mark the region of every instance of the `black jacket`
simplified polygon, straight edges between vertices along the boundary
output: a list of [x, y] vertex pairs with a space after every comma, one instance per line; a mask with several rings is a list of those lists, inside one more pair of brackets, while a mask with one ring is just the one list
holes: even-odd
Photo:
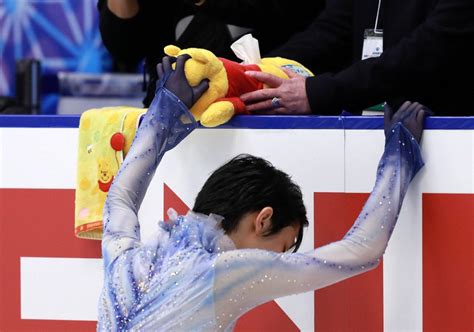
[[252, 35], [259, 40], [260, 51], [263, 56], [289, 40], [292, 35], [305, 30], [308, 26], [319, 14], [324, 8], [325, 0], [206, 0], [204, 4], [200, 7], [200, 11], [204, 12], [229, 24], [245, 27], [252, 28]]
[[[135, 17], [128, 19], [121, 19], [114, 15], [108, 8], [106, 0], [99, 0], [98, 7], [100, 14], [100, 30], [104, 44], [116, 62], [126, 69], [134, 68], [144, 57], [147, 71], [150, 77], [147, 96], [144, 101], [145, 106], [149, 106], [154, 94], [156, 79], [156, 65], [164, 57], [163, 47], [169, 44], [175, 44], [182, 48], [197, 47], [208, 49], [221, 57], [237, 60], [230, 48], [232, 39], [226, 24], [232, 24], [252, 28], [252, 33], [259, 41], [262, 55], [287, 41], [291, 35], [304, 29], [320, 11], [323, 7], [324, 0], [256, 0], [206, 0], [203, 6], [196, 7], [193, 0], [162, 1], [154, 0], [139, 0], [140, 8], [139, 12]], [[190, 24], [178, 40], [175, 39], [175, 31], [177, 23], [184, 17], [189, 15], [195, 15]], [[302, 14], [288, 16], [288, 8], [297, 2]], [[287, 25], [277, 24], [268, 24], [260, 19], [265, 13], [275, 22], [287, 22]]]
[[166, 45], [175, 44], [183, 48], [199, 46], [211, 50], [221, 56], [232, 56], [229, 47], [231, 43], [231, 36], [226, 24], [216, 19], [209, 17], [204, 13], [198, 13], [178, 41], [175, 37], [176, 24], [184, 17], [196, 14], [194, 6], [186, 1], [169, 1], [139, 0], [140, 9], [137, 15], [129, 19], [122, 19], [118, 17], [109, 10], [105, 0], [99, 0], [98, 5], [100, 13], [100, 29], [103, 42], [113, 58], [119, 71], [134, 71], [139, 62], [145, 58], [145, 69], [150, 78], [144, 103], [145, 107], [149, 106], [153, 98], [157, 80], [156, 65], [165, 56], [163, 49]]
[[373, 29], [379, 0], [329, 0], [325, 9], [307, 30], [295, 36], [287, 43], [271, 53], [297, 60], [311, 68], [317, 75], [313, 78], [307, 79], [306, 88], [312, 111], [317, 114], [338, 114], [343, 110], [359, 113], [365, 108], [386, 101], [398, 104], [403, 100], [419, 101], [429, 107], [438, 115], [474, 115], [474, 86], [472, 82], [474, 75], [474, 0], [381, 0], [381, 8], [378, 29], [383, 28], [384, 53], [379, 57], [361, 61], [364, 29]]

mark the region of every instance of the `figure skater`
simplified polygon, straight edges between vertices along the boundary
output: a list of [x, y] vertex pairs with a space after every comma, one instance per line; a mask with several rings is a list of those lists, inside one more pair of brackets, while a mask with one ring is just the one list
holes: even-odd
[[[385, 150], [378, 166], [376, 182], [372, 192], [355, 223], [341, 240], [304, 253], [295, 253], [301, 243], [304, 228], [308, 223], [300, 189], [288, 176], [263, 159], [247, 155], [238, 156], [215, 171], [206, 182], [197, 197], [193, 210], [184, 216], [178, 216], [166, 223], [159, 223], [156, 236], [144, 244], [140, 239], [140, 226], [137, 213], [155, 171], [165, 153], [174, 147], [195, 129], [197, 125], [189, 109], [208, 87], [208, 81], [203, 81], [196, 87], [189, 86], [184, 74], [184, 64], [188, 56], [177, 57], [175, 70], [170, 66], [174, 59], [164, 58], [158, 69], [160, 78], [155, 97], [138, 130], [132, 146], [118, 173], [109, 192], [104, 210], [104, 231], [102, 245], [104, 264], [104, 282], [99, 305], [98, 331], [231, 331], [240, 316], [259, 305], [282, 296], [316, 290], [373, 269], [379, 264], [397, 220], [408, 185], [423, 164], [419, 145], [426, 111], [421, 104], [407, 102], [393, 115], [388, 107], [385, 113]], [[194, 165], [176, 165], [191, 168]]]

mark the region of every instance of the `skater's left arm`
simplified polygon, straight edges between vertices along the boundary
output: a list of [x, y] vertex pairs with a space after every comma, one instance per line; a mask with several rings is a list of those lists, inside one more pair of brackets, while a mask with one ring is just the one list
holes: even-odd
[[196, 87], [191, 87], [188, 83], [184, 74], [184, 63], [189, 57], [184, 55], [176, 60], [176, 70], [172, 69], [171, 64], [174, 59], [166, 56], [158, 66], [158, 73], [161, 79], [158, 85], [155, 97], [138, 130], [131, 148], [120, 168], [108, 195], [104, 208], [104, 229], [102, 247], [105, 268], [121, 254], [130, 249], [140, 247], [140, 226], [137, 214], [150, 182], [161, 160], [166, 152], [174, 147], [196, 128], [197, 124], [189, 109], [208, 87], [206, 80]]

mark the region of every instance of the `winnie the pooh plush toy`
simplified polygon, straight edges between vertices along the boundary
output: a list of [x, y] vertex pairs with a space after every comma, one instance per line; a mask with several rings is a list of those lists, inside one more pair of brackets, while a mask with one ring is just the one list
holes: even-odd
[[192, 56], [185, 64], [185, 73], [190, 86], [196, 86], [204, 79], [209, 79], [209, 88], [193, 106], [190, 111], [203, 126], [210, 127], [215, 127], [229, 121], [234, 114], [248, 114], [240, 97], [242, 94], [264, 88], [264, 84], [244, 73], [248, 71], [260, 71], [272, 74], [281, 78], [288, 79], [288, 75], [281, 68], [285, 68], [303, 76], [314, 76], [307, 68], [295, 61], [279, 57], [262, 59], [261, 63], [245, 65], [216, 56], [208, 50], [196, 48], [181, 49], [173, 45], [168, 45], [164, 50], [167, 55], [175, 57], [185, 54]]

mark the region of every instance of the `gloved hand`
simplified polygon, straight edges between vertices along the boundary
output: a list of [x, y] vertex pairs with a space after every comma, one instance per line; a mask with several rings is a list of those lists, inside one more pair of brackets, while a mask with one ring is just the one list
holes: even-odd
[[433, 113], [423, 105], [417, 102], [412, 103], [407, 101], [393, 114], [392, 108], [387, 104], [385, 105], [384, 110], [384, 121], [385, 137], [387, 138], [391, 129], [396, 123], [401, 122], [411, 133], [419, 144], [421, 139], [423, 128], [424, 119], [427, 114], [432, 115]]
[[[186, 54], [176, 58], [167, 56], [163, 57], [162, 62], [157, 65], [157, 73], [159, 79], [163, 79], [169, 75], [164, 85], [164, 87], [173, 93], [190, 109], [195, 103], [209, 87], [209, 80], [202, 80], [197, 86], [193, 87], [187, 81], [184, 70], [184, 66], [186, 61], [192, 57]], [[172, 65], [176, 60], [176, 66], [174, 70], [172, 69]]]

